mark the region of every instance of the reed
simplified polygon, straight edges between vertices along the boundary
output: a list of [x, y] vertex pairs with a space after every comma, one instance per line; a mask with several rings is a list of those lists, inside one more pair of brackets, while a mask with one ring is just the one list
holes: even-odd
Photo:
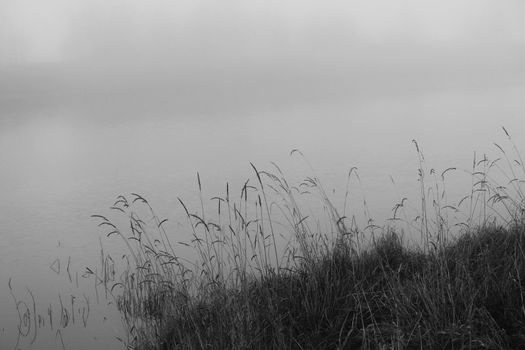
[[[104, 284], [105, 291], [115, 296], [129, 335], [128, 347], [134, 349], [479, 349], [512, 349], [525, 347], [525, 169], [520, 153], [505, 129], [511, 152], [496, 144], [502, 158], [474, 157], [472, 169], [467, 172], [473, 181], [470, 193], [456, 203], [448, 203], [445, 176], [460, 171], [453, 167], [443, 170], [427, 169], [422, 149], [416, 141], [420, 195], [416, 218], [409, 213], [410, 201], [404, 197], [392, 208], [393, 217], [380, 227], [370, 217], [364, 197], [365, 226], [355, 216], [346, 213], [351, 179], [360, 180], [355, 167], [349, 171], [344, 203], [341, 213], [316, 176], [307, 177], [297, 185], [291, 185], [277, 165], [272, 172], [259, 170], [252, 164], [256, 181], [246, 181], [236, 198], [228, 183], [224, 195], [211, 197], [213, 210], [207, 209], [200, 174], [197, 174], [200, 208], [194, 210], [179, 198], [188, 226], [187, 239], [165, 229], [166, 219], [159, 218], [146, 198], [138, 194], [119, 196], [111, 208], [113, 213], [127, 221], [124, 229], [105, 216], [95, 215], [101, 227], [108, 228], [107, 236], [120, 238], [127, 249], [127, 267], [116, 281], [108, 280], [105, 266], [111, 257], [102, 253], [102, 267], [94, 273]], [[409, 248], [404, 237], [420, 235], [419, 245]], [[195, 255], [185, 258], [177, 252], [189, 248]], [[311, 211], [311, 200], [316, 200], [315, 211]]]

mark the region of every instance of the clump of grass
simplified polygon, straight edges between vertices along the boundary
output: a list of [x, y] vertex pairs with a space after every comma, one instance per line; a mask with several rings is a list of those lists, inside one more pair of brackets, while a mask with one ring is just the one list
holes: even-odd
[[[129, 199], [121, 195], [111, 208], [127, 218], [130, 234], [104, 216], [95, 216], [109, 229], [108, 236], [119, 236], [128, 248], [128, 267], [117, 281], [105, 287], [115, 294], [129, 335], [129, 347], [135, 349], [410, 349], [505, 349], [525, 347], [525, 251], [524, 192], [525, 168], [514, 145], [518, 159], [513, 159], [499, 146], [504, 160], [474, 159], [471, 192], [457, 203], [448, 204], [444, 175], [453, 169], [427, 171], [422, 151], [416, 142], [421, 199], [419, 212], [414, 220], [407, 220], [406, 199], [395, 205], [391, 226], [377, 227], [368, 216], [366, 227], [360, 227], [355, 216], [346, 215], [346, 200], [341, 214], [316, 177], [308, 177], [297, 186], [290, 185], [278, 167], [272, 172], [259, 170], [253, 165], [256, 181], [244, 183], [236, 198], [227, 184], [225, 195], [211, 198], [217, 206], [215, 212], [205, 212], [201, 179], [197, 174], [201, 212], [193, 211], [180, 199], [181, 206], [188, 220], [189, 238], [177, 244], [192, 248], [196, 255], [193, 259], [180, 257], [172, 244], [175, 238], [164, 230], [165, 221], [157, 217], [147, 200], [135, 193]], [[420, 233], [420, 245], [409, 249], [400, 227]], [[309, 213], [308, 201], [312, 198], [320, 199], [317, 212]], [[502, 185], [492, 174], [493, 169], [501, 172], [506, 185]], [[452, 220], [465, 212], [467, 219], [459, 224]], [[359, 177], [353, 167], [348, 176]]]

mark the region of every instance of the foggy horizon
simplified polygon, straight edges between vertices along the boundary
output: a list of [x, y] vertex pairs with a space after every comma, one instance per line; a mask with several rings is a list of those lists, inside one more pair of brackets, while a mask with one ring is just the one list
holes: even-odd
[[7, 111], [29, 108], [42, 108], [48, 103], [96, 104], [130, 98], [161, 103], [166, 100], [185, 100], [187, 105], [197, 104], [196, 96], [204, 103], [216, 104], [216, 97], [248, 108], [253, 103], [270, 107], [284, 103], [282, 96], [295, 103], [313, 98], [321, 103], [340, 100], [365, 97], [369, 94], [392, 95], [452, 88], [481, 88], [518, 85], [524, 82], [525, 42], [523, 38], [523, 4], [518, 1], [436, 1], [423, 4], [408, 0], [391, 3], [387, 1], [318, 2], [312, 1], [256, 1], [246, 4], [236, 1], [215, 3], [210, 1], [169, 3], [159, 0], [144, 5], [137, 1], [119, 2], [49, 1], [45, 3], [26, 1], [0, 3], [0, 75], [1, 109]]
[[[394, 51], [393, 47], [376, 46], [362, 48], [346, 60], [337, 57], [332, 61], [307, 57], [299, 61], [289, 58], [276, 57], [258, 61], [243, 59], [228, 63], [216, 62], [211, 58], [207, 61], [189, 63], [175, 61], [171, 63], [149, 64], [132, 62], [129, 66], [124, 62], [122, 66], [54, 63], [33, 63], [0, 68], [0, 110], [13, 112], [41, 108], [61, 102], [64, 106], [109, 104], [117, 105], [131, 98], [131, 103], [143, 101], [154, 109], [156, 104], [171, 103], [176, 110], [180, 107], [183, 111], [202, 110], [207, 103], [209, 108], [218, 108], [221, 103], [227, 113], [231, 109], [270, 108], [303, 101], [325, 103], [379, 96], [392, 97], [409, 93], [421, 93], [451, 89], [489, 89], [497, 87], [518, 86], [525, 82], [524, 66], [525, 58], [523, 47], [506, 47], [507, 52], [480, 52], [466, 49], [444, 52], [440, 50]], [[382, 60], [385, 55], [390, 59]]]

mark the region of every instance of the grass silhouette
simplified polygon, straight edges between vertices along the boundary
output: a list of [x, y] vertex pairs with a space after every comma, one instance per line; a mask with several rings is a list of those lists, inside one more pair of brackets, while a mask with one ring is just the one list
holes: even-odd
[[[472, 186], [469, 194], [456, 203], [447, 203], [445, 174], [458, 169], [426, 170], [423, 153], [415, 140], [419, 166], [420, 201], [416, 218], [409, 220], [406, 208], [408, 200], [404, 197], [394, 206], [392, 219], [379, 228], [369, 217], [364, 226], [347, 213], [346, 200], [340, 213], [316, 176], [308, 177], [296, 186], [290, 185], [277, 165], [272, 172], [259, 170], [252, 164], [256, 181], [246, 181], [237, 198], [227, 184], [225, 195], [211, 198], [215, 211], [206, 211], [200, 177], [198, 173], [200, 211], [194, 211], [179, 199], [187, 219], [190, 239], [175, 243], [177, 234], [166, 231], [166, 221], [157, 216], [146, 198], [138, 194], [117, 197], [111, 212], [125, 218], [127, 226], [121, 228], [106, 216], [94, 215], [110, 236], [120, 237], [127, 248], [127, 267], [118, 280], [109, 279], [102, 265], [98, 278], [116, 298], [129, 335], [128, 346], [133, 349], [512, 349], [525, 348], [525, 192], [525, 169], [517, 148], [504, 128], [512, 152], [498, 145], [501, 159], [474, 158], [471, 172]], [[195, 259], [181, 257], [178, 253], [184, 247], [195, 252]], [[403, 240], [408, 235], [419, 235], [417, 246], [410, 246]], [[306, 204], [312, 198], [318, 199], [317, 212], [310, 213]], [[360, 181], [356, 169], [351, 169], [347, 179]], [[453, 221], [461, 213], [465, 219], [460, 222]]]

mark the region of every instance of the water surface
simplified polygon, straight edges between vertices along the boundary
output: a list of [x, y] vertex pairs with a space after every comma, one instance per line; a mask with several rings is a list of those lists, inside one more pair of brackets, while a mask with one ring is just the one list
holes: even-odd
[[[119, 348], [117, 337], [125, 337], [114, 305], [100, 294], [97, 303], [93, 281], [82, 277], [86, 267], [98, 265], [100, 250], [99, 240], [105, 233], [89, 215], [107, 213], [117, 195], [135, 192], [147, 197], [160, 216], [170, 219], [168, 228], [176, 235], [177, 222], [184, 220], [177, 196], [185, 199], [190, 206], [197, 207], [196, 171], [199, 172], [207, 195], [223, 194], [226, 182], [239, 189], [246, 179], [253, 176], [250, 161], [262, 169], [270, 169], [272, 161], [278, 164], [293, 181], [312, 175], [304, 159], [289, 154], [292, 149], [300, 149], [306, 157], [327, 189], [344, 192], [348, 169], [358, 167], [371, 213], [379, 224], [389, 217], [394, 203], [405, 194], [417, 197], [417, 158], [412, 140], [417, 139], [430, 167], [442, 170], [449, 167], [470, 168], [474, 151], [496, 155], [492, 142], [505, 143], [501, 125], [510, 131], [519, 149], [525, 153], [525, 85], [513, 83], [501, 83], [494, 86], [447, 86], [403, 92], [374, 90], [358, 93], [335, 89], [333, 98], [316, 98], [316, 89], [303, 91], [297, 99], [280, 96], [278, 91], [259, 91], [250, 102], [239, 101], [243, 108], [236, 108], [235, 90], [216, 90], [221, 96], [205, 99], [202, 106], [196, 97], [184, 100], [174, 91], [158, 96], [126, 94], [92, 101], [58, 98], [45, 103], [25, 104], [7, 98], [0, 116], [0, 315], [0, 348], [14, 348], [17, 331], [17, 315], [8, 286], [10, 276], [16, 296], [28, 302], [31, 298], [27, 288], [34, 294], [38, 313], [45, 315], [49, 304], [60, 315], [58, 294], [67, 305], [75, 295], [76, 323], [57, 334], [57, 324], [38, 327], [38, 340], [31, 346], [32, 333], [22, 339], [21, 347], [35, 349], [60, 348], [60, 334], [67, 349]], [[452, 197], [459, 198], [470, 190], [468, 177], [458, 176], [447, 186]], [[79, 313], [86, 305], [85, 298], [89, 299], [91, 312], [86, 326], [79, 319]], [[105, 245], [119, 244], [104, 239]], [[389, 179], [390, 174], [395, 179], [396, 187]], [[57, 271], [56, 258], [62, 267]], [[341, 197], [334, 196], [338, 205]], [[69, 273], [65, 270], [70, 259]]]

